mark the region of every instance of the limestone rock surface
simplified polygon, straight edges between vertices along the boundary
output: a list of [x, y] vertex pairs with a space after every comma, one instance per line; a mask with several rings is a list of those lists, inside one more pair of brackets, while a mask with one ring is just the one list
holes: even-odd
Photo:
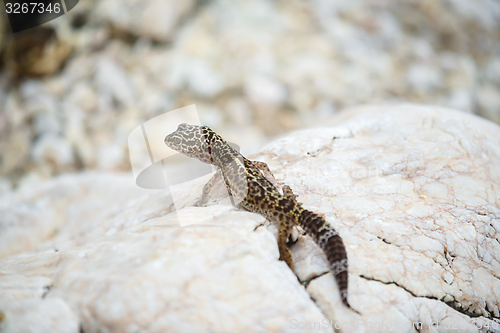
[[[280, 260], [275, 238], [276, 228], [259, 215], [226, 205], [218, 190], [214, 191], [208, 207], [193, 207], [204, 183], [203, 178], [178, 186], [176, 195], [163, 191], [147, 191], [136, 188], [130, 175], [104, 174], [66, 175], [0, 196], [0, 331], [32, 331], [35, 326], [42, 332], [99, 332], [106, 331], [139, 332], [319, 332], [500, 332], [500, 128], [495, 124], [467, 113], [435, 107], [409, 105], [393, 107], [362, 107], [343, 114], [343, 118], [332, 121], [333, 126], [296, 132], [272, 143], [250, 158], [267, 162], [279, 181], [290, 185], [304, 206], [325, 216], [343, 238], [348, 252], [350, 277], [349, 298], [352, 305], [362, 313], [358, 316], [342, 306], [335, 283], [323, 255], [310, 238], [299, 234], [291, 249], [296, 266], [294, 273]], [[181, 217], [190, 224], [181, 226]]]

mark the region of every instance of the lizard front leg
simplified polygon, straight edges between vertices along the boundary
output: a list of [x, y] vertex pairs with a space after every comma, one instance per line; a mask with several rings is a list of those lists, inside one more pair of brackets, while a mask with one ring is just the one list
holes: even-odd
[[211, 189], [219, 182], [222, 180], [222, 176], [221, 171], [219, 168], [216, 172], [206, 184], [205, 184], [203, 189], [201, 198], [195, 203], [195, 206], [203, 207], [207, 203]]

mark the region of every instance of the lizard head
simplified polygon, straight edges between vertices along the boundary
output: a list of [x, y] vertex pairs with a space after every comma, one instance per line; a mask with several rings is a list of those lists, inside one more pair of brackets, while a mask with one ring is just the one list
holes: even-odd
[[212, 164], [211, 153], [211, 141], [214, 136], [218, 135], [209, 128], [210, 127], [204, 126], [191, 125], [183, 123], [178, 126], [177, 130], [167, 135], [164, 140], [165, 144], [170, 148], [183, 154], [189, 157], [196, 158], [202, 162]]

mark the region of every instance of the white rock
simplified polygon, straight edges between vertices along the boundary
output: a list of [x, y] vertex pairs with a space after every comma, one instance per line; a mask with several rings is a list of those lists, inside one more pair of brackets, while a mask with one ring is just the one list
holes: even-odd
[[102, 110], [106, 110], [110, 108], [114, 99], [119, 102], [124, 106], [128, 106], [135, 100], [134, 91], [125, 72], [116, 62], [111, 59], [105, 58], [101, 58], [98, 64], [95, 80], [99, 89], [100, 109]]
[[486, 66], [485, 74], [489, 79], [498, 84], [500, 84], [500, 60], [496, 57], [492, 59], [491, 58], [488, 64]]
[[118, 211], [127, 209], [125, 203], [147, 192], [135, 186], [130, 175], [96, 175], [89, 173], [79, 177], [74, 175], [62, 176], [46, 182], [21, 188], [14, 193], [3, 196], [0, 202], [0, 259], [18, 253], [28, 253], [36, 251], [70, 248], [86, 243], [100, 236], [110, 228], [102, 226], [103, 219], [112, 224], [114, 220], [106, 220], [109, 208], [113, 215]]
[[71, 148], [69, 144], [60, 136], [48, 133], [39, 138], [33, 146], [32, 156], [35, 161], [42, 161], [45, 163], [53, 164], [56, 168], [61, 168], [70, 164], [73, 162], [73, 153]]
[[422, 92], [427, 91], [439, 88], [443, 84], [442, 79], [440, 75], [439, 69], [424, 65], [420, 64], [415, 64], [409, 68], [407, 75], [407, 79], [409, 84], [415, 89]]
[[[0, 272], [0, 313], [4, 318], [0, 327], [28, 327], [34, 318], [45, 315], [71, 330], [78, 321], [84, 331], [176, 331], [261, 332], [331, 331], [335, 327], [344, 332], [448, 332], [454, 324], [462, 332], [478, 332], [480, 324], [495, 325], [491, 318], [499, 318], [500, 283], [498, 278], [500, 255], [499, 237], [500, 131], [498, 126], [469, 114], [435, 107], [400, 106], [388, 108], [362, 108], [355, 110], [335, 127], [300, 131], [269, 144], [256, 157], [267, 161], [277, 178], [292, 187], [305, 207], [323, 214], [342, 236], [348, 252], [350, 277], [349, 298], [352, 305], [362, 313], [360, 317], [342, 306], [336, 285], [322, 253], [309, 237], [302, 236], [291, 248], [296, 265], [295, 273], [306, 286], [302, 286], [284, 262], [278, 261], [275, 226], [269, 227], [262, 216], [219, 204], [201, 208], [191, 206], [201, 193], [202, 183], [194, 181], [190, 187], [180, 192], [174, 213], [172, 198], [166, 192], [148, 192], [134, 187], [133, 180], [118, 176], [89, 174], [68, 175], [31, 188], [23, 188], [4, 201], [0, 208]], [[180, 227], [179, 215], [191, 223], [186, 227]], [[220, 202], [217, 190], [210, 202]], [[471, 319], [470, 312], [481, 317]]]
[[477, 99], [478, 103], [482, 108], [481, 111], [481, 115], [490, 119], [496, 122], [500, 122], [500, 114], [497, 112], [500, 108], [500, 94], [498, 94], [498, 85], [486, 85], [480, 87], [478, 93]]
[[97, 2], [95, 11], [96, 15], [101, 18], [110, 22], [118, 28], [127, 31], [131, 34], [150, 38], [161, 41], [168, 41], [172, 39], [172, 35], [175, 31], [180, 21], [187, 12], [192, 9], [196, 2], [191, 0], [185, 1], [173, 1], [155, 0], [147, 2], [143, 2], [138, 0], [109, 0]]
[[0, 309], [7, 309], [3, 315], [6, 319], [0, 322], [0, 330], [3, 332], [24, 332], [57, 333], [75, 333], [79, 332], [79, 323], [78, 318], [65, 301], [56, 297], [44, 299], [36, 298], [19, 300], [9, 300], [8, 305], [5, 299], [0, 300]]
[[42, 135], [46, 133], [60, 133], [61, 127], [59, 122], [55, 113], [44, 113], [34, 116], [34, 130], [37, 135]]
[[245, 92], [250, 101], [257, 104], [279, 104], [283, 103], [286, 97], [286, 90], [283, 86], [276, 82], [268, 78], [261, 76], [257, 76], [250, 79], [247, 83], [245, 88]]
[[0, 177], [0, 197], [3, 195], [9, 194], [12, 188], [12, 185], [10, 181], [2, 177]]
[[[204, 331], [209, 330], [225, 332], [246, 331], [293, 331], [289, 327], [292, 320], [302, 323], [324, 321], [324, 317], [284, 263], [277, 260], [278, 254], [274, 236], [262, 227], [254, 230], [264, 219], [251, 213], [234, 210], [226, 214], [216, 206], [200, 209], [186, 208], [185, 214], [193, 221], [204, 222], [200, 227], [180, 228], [176, 214], [164, 214], [172, 211], [172, 202], [162, 194], [147, 195], [134, 199], [131, 195], [146, 191], [125, 188], [133, 185], [131, 178], [88, 175], [83, 177], [68, 176], [54, 181], [39, 190], [51, 193], [47, 201], [70, 208], [67, 223], [60, 226], [57, 235], [40, 244], [38, 248], [58, 247], [58, 252], [46, 250], [12, 256], [0, 262], [0, 270], [7, 273], [0, 278], [0, 291], [3, 299], [24, 299], [45, 296], [44, 300], [62, 299], [75, 309], [84, 330], [128, 331], [147, 326], [151, 331]], [[0, 303], [0, 308], [7, 326], [17, 318], [12, 315], [13, 302]], [[7, 207], [19, 207], [18, 200], [37, 200], [38, 191], [19, 193]], [[18, 269], [29, 266], [31, 262], [40, 268], [36, 273], [26, 275]], [[41, 314], [42, 309], [25, 314], [31, 318]], [[4, 229], [20, 228], [17, 223], [4, 225]], [[82, 194], [88, 192], [87, 204], [82, 203]], [[15, 245], [9, 237], [3, 244]], [[54, 309], [61, 317], [65, 315], [60, 309]], [[68, 198], [67, 191], [74, 195]]]
[[191, 90], [198, 95], [204, 97], [213, 97], [225, 88], [223, 78], [210, 64], [205, 61], [194, 60], [192, 61], [185, 61], [184, 73], [182, 75], [183, 79]]
[[4, 141], [0, 143], [1, 156], [0, 161], [0, 172], [5, 175], [17, 170], [23, 167], [29, 159], [30, 148], [30, 140], [31, 130], [26, 126], [21, 126], [11, 135], [9, 140]]
[[[268, 161], [278, 179], [288, 184], [299, 193], [299, 201], [324, 213], [341, 234], [346, 242], [350, 260], [350, 271], [354, 274], [402, 287], [417, 296], [442, 298], [449, 294], [469, 311], [475, 311], [487, 315], [485, 301], [492, 316], [498, 317], [500, 283], [495, 274], [498, 260], [498, 243], [492, 242], [489, 250], [485, 250], [486, 239], [498, 237], [497, 231], [493, 236], [483, 227], [499, 220], [500, 175], [497, 171], [500, 164], [500, 131], [498, 127], [479, 118], [441, 108], [403, 106], [386, 111], [381, 108], [364, 108], [353, 110], [351, 118], [335, 128], [299, 132], [272, 143], [262, 153], [262, 158], [273, 156]], [[300, 242], [292, 248], [299, 277], [303, 282], [326, 271], [326, 263], [311, 259], [322, 255], [318, 250], [309, 250]], [[319, 303], [331, 304], [332, 298], [322, 287], [314, 297]], [[447, 306], [440, 306], [449, 315], [462, 316]], [[481, 246], [487, 260], [479, 261], [477, 249]], [[351, 295], [356, 292], [357, 278], [352, 280]], [[401, 308], [407, 306], [405, 302], [397, 301], [394, 306]], [[359, 308], [362, 313], [374, 311], [368, 304], [365, 309]], [[366, 304], [364, 300], [357, 304], [353, 295], [351, 303], [355, 306]], [[340, 191], [328, 192], [340, 182]], [[340, 300], [333, 295], [334, 304]], [[342, 136], [342, 131], [352, 134]], [[311, 287], [318, 282], [312, 280]], [[477, 281], [474, 288], [472, 280]]]
[[448, 0], [445, 2], [455, 10], [465, 17], [471, 19], [487, 28], [498, 28], [498, 20], [500, 17], [500, 3], [490, 0], [480, 0], [475, 3], [470, 1], [461, 0], [457, 1], [452, 1]]
[[97, 162], [100, 169], [107, 170], [113, 170], [118, 169], [120, 165], [122, 165], [125, 158], [125, 153], [123, 149], [117, 144], [110, 144], [108, 145], [104, 145], [100, 147], [97, 152]]
[[[412, 2], [387, 2], [387, 6], [363, 1], [318, 0], [307, 2], [295, 0], [278, 3], [264, 0], [242, 1], [95, 0], [80, 3], [62, 19], [49, 22], [61, 41], [74, 47], [74, 51], [60, 70], [49, 77], [35, 78], [14, 83], [5, 71], [0, 74], [0, 150], [5, 157], [0, 168], [0, 174], [16, 183], [21, 176], [34, 170], [48, 178], [52, 173], [38, 171], [48, 166], [26, 155], [40, 135], [69, 130], [73, 121], [66, 113], [65, 102], [82, 108], [80, 139], [76, 141], [69, 135], [63, 134], [75, 151], [77, 161], [70, 170], [108, 168], [110, 164], [99, 164], [96, 154], [100, 146], [116, 145], [115, 130], [133, 129], [146, 120], [183, 105], [197, 103], [199, 112], [217, 110], [220, 128], [236, 128], [232, 108], [226, 107], [227, 99], [239, 99], [250, 114], [245, 136], [258, 147], [260, 138], [265, 140], [303, 126], [320, 125], [337, 110], [362, 103], [408, 101], [439, 104], [466, 110], [500, 123], [499, 105], [500, 61], [495, 46], [500, 44], [498, 0], [447, 0], [416, 7]], [[20, 141], [24, 147], [18, 157], [7, 146]], [[54, 120], [36, 114], [57, 114], [57, 127]], [[129, 166], [111, 163], [114, 170], [122, 170]], [[19, 138], [19, 131], [28, 132], [26, 138]], [[122, 140], [119, 149], [126, 151], [126, 142]]]

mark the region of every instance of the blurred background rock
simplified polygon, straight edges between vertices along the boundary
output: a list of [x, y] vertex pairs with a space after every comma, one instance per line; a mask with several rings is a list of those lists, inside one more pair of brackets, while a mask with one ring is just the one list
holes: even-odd
[[207, 124], [241, 146], [244, 152], [255, 151], [272, 138], [290, 130], [322, 124], [344, 108], [360, 104], [413, 102], [454, 107], [500, 123], [500, 0], [379, 0], [251, 1], [229, 0], [84, 0], [67, 14], [40, 27], [12, 35], [5, 13], [1, 13], [0, 116], [0, 193], [65, 172], [81, 170], [131, 170], [126, 143], [129, 133], [143, 122], [167, 111], [194, 103], [207, 120]]

